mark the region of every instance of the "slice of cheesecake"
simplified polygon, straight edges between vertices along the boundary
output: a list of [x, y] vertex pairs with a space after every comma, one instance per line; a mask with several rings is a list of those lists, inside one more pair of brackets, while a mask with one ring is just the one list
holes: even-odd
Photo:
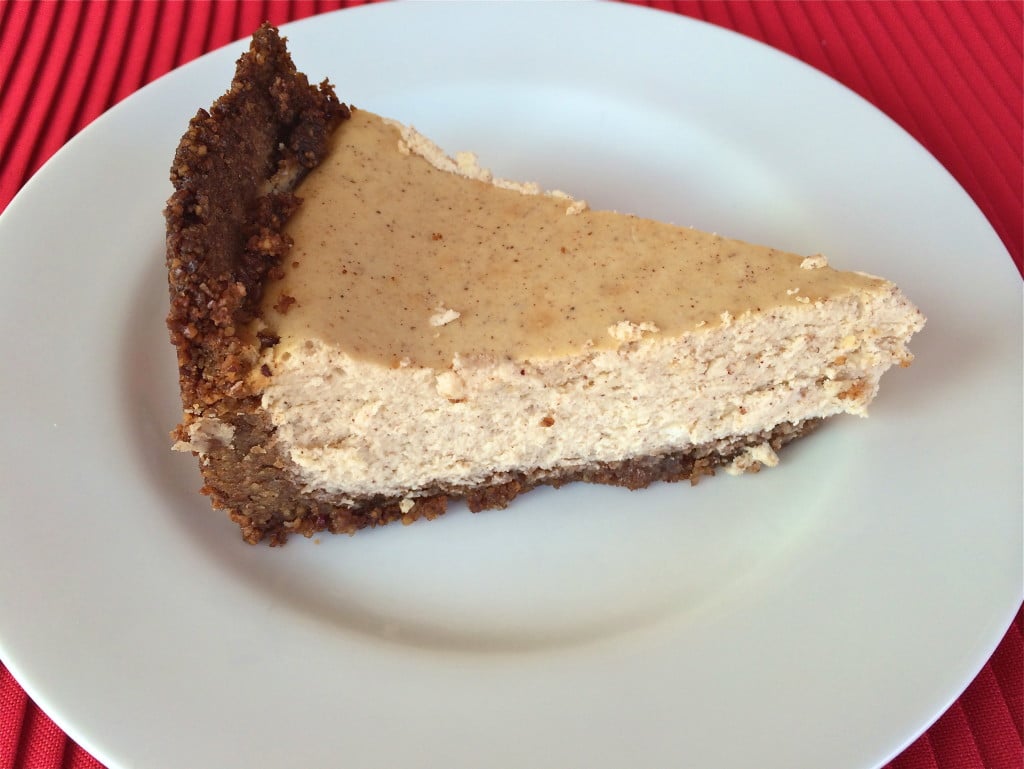
[[500, 507], [532, 487], [580, 480], [639, 488], [659, 480], [695, 480], [721, 466], [736, 472], [776, 464], [778, 448], [838, 413], [864, 414], [889, 366], [910, 364], [907, 342], [925, 320], [893, 284], [877, 277], [831, 269], [821, 255], [802, 256], [628, 215], [593, 210], [566, 195], [493, 178], [468, 155], [450, 157], [410, 128], [339, 103], [327, 82], [315, 88], [296, 70], [274, 28], [258, 30], [227, 94], [193, 120], [177, 151], [171, 175], [176, 190], [167, 207], [171, 337], [178, 351], [184, 414], [175, 446], [198, 454], [207, 494], [239, 524], [247, 541], [283, 542], [289, 533], [346, 532], [394, 521], [437, 517], [451, 497], [466, 499], [471, 510]]

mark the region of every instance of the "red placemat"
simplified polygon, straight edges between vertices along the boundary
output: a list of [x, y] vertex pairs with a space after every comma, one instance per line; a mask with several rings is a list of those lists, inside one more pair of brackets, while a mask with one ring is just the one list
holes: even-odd
[[[761, 40], [812, 65], [853, 89], [903, 126], [949, 170], [985, 214], [1020, 270], [1024, 248], [1024, 170], [1022, 17], [1024, 4], [1017, 2], [705, 2], [688, 0], [648, 5], [702, 19]], [[0, 212], [33, 173], [57, 150], [98, 115], [155, 78], [205, 52], [249, 35], [264, 19], [276, 24], [359, 3], [311, 0], [128, 2], [14, 2], [0, 2]], [[967, 690], [932, 727], [889, 765], [889, 769], [1021, 769], [1024, 765], [1024, 615], [1019, 611], [999, 647]], [[102, 765], [64, 735], [30, 699], [0, 663], [0, 769], [101, 769]]]

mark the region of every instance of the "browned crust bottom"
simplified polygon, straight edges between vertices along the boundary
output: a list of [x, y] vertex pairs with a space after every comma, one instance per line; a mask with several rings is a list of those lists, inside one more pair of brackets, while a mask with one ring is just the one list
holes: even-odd
[[[280, 276], [280, 263], [292, 245], [283, 228], [301, 201], [291, 191], [325, 154], [331, 132], [350, 115], [327, 81], [313, 87], [295, 67], [278, 30], [265, 24], [253, 35], [249, 50], [239, 58], [230, 89], [207, 110], [200, 110], [192, 120], [176, 151], [169, 177], [175, 189], [166, 206], [166, 257], [170, 302], [167, 324], [177, 356], [184, 417], [171, 436], [176, 442], [189, 440], [189, 426], [198, 419], [212, 417], [243, 429], [258, 420], [259, 394], [251, 389], [248, 376], [262, 346], [277, 342], [273, 338], [247, 337], [246, 329], [257, 316], [266, 282]], [[216, 462], [203, 460], [199, 463], [208, 484], [217, 484]], [[236, 488], [230, 495], [237, 498], [242, 491]]]
[[380, 526], [397, 520], [407, 525], [421, 518], [431, 520], [445, 513], [449, 499], [464, 498], [472, 512], [505, 507], [513, 498], [540, 485], [558, 486], [579, 481], [640, 489], [658, 481], [675, 482], [689, 479], [694, 485], [702, 476], [714, 474], [716, 468], [730, 463], [747, 448], [768, 442], [776, 450], [815, 428], [821, 420], [809, 420], [799, 424], [784, 423], [770, 431], [737, 438], [726, 446], [694, 447], [675, 453], [554, 471], [522, 473], [498, 483], [471, 488], [450, 488], [416, 499], [413, 508], [403, 512], [399, 499], [375, 498], [344, 502], [341, 494], [306, 493], [295, 479], [291, 463], [274, 444], [265, 415], [254, 414], [237, 423], [233, 445], [212, 447], [203, 460], [206, 485], [202, 492], [212, 497], [214, 507], [224, 508], [240, 527], [245, 540], [253, 544], [265, 539], [272, 545], [284, 544], [290, 534], [297, 533], [309, 537], [320, 531], [351, 534], [363, 528]]

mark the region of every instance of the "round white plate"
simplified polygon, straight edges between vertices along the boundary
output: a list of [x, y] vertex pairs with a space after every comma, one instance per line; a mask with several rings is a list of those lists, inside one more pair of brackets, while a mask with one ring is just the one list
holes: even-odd
[[786, 452], [782, 466], [759, 475], [630, 491], [584, 486], [530, 493], [505, 511], [472, 515], [458, 507], [441, 521], [265, 548], [243, 545], [236, 528], [201, 497], [194, 458], [170, 452], [168, 434], [178, 415], [175, 362], [164, 328], [163, 207], [171, 156], [189, 117], [225, 90], [244, 43], [211, 54], [147, 87], [83, 131], [31, 181], [0, 219], [0, 323], [4, 336], [0, 533], [0, 656], [36, 701], [81, 744], [112, 767], [588, 767], [872, 767], [901, 749], [954, 699], [989, 656], [1021, 599], [1020, 281], [996, 236], [967, 196], [926, 152], [868, 104], [804, 65], [742, 37], [685, 18], [617, 5], [409, 5], [360, 7], [287, 27], [297, 65], [316, 80], [329, 75], [344, 100], [412, 123], [450, 150], [472, 148], [501, 175], [569, 190], [596, 206], [631, 211], [798, 251], [827, 253], [835, 265], [886, 275], [901, 284], [931, 319], [915, 343], [916, 365], [887, 375], [870, 419], [840, 418]]

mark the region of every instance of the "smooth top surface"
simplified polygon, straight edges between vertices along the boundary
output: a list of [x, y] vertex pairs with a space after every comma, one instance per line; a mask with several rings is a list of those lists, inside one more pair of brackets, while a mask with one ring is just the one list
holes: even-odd
[[[83, 744], [110, 764], [254, 766], [295, 763], [295, 741], [250, 739], [270, 710], [284, 733], [318, 735], [302, 744], [304, 764], [395, 765], [622, 765], [628, 761], [723, 766], [872, 766], [894, 753], [952, 700], [986, 658], [1020, 600], [1019, 444], [1006, 424], [1020, 424], [1020, 283], [991, 229], [946, 173], [892, 124], [829, 80], [745, 40], [687, 21], [606, 6], [517, 10], [515, 5], [433, 10], [403, 6], [327, 16], [289, 30], [301, 67], [312, 73], [361, 71], [350, 99], [411, 120], [447, 146], [471, 146], [501, 159], [503, 175], [535, 178], [662, 219], [683, 205], [698, 226], [802, 250], [871, 254], [865, 269], [894, 276], [931, 316], [914, 367], [884, 392], [870, 421], [845, 424], [817, 435], [770, 474], [690, 488], [662, 487], [637, 495], [582, 488], [542, 494], [505, 513], [474, 517], [458, 513], [433, 524], [266, 551], [241, 547], [234, 527], [208, 514], [192, 464], [166, 452], [166, 432], [177, 416], [173, 363], [164, 344], [161, 210], [169, 154], [195, 105], [213, 101], [241, 47], [208, 58], [143, 92], [85, 132], [27, 187], [0, 221], [0, 252], [38, 255], [9, 266], [0, 320], [10, 336], [9, 440], [3, 444], [5, 537], [0, 543], [0, 654], [33, 696]], [[568, 53], [581, 65], [552, 76], [527, 60], [512, 69], [505, 39], [549, 59]], [[44, 290], [76, 299], [76, 333], [35, 297]], [[637, 165], [650, 142], [675, 148], [673, 165]], [[642, 112], [608, 129], [607, 102], [641, 105]], [[964, 452], [948, 441], [951, 425], [986, 452]], [[381, 41], [395, 48], [391, 66], [354, 68], [380, 58]], [[751, 106], [763, 117], [757, 132], [736, 131]], [[613, 63], [606, 54], [637, 38], [646, 43]], [[588, 126], [586, 145], [560, 144], [561, 128], [575, 136]], [[73, 213], [60, 229], [45, 225], [55, 207]], [[419, 50], [431, 66], [409, 71], [409, 50]], [[613, 138], [624, 130], [638, 136], [631, 154]], [[536, 99], [528, 114], [514, 107], [526, 92]], [[458, 120], [438, 106], [461, 98]], [[97, 179], [110, 179], [106, 197], [95, 197]], [[426, 708], [445, 718], [407, 717]], [[680, 70], [701, 75], [680, 84]]]
[[304, 202], [286, 228], [295, 245], [283, 266], [285, 277], [270, 286], [263, 303], [266, 322], [288, 348], [312, 337], [340, 347], [351, 356], [389, 366], [405, 363], [447, 369], [456, 356], [527, 360], [577, 354], [583, 347], [612, 348], [623, 342], [620, 324], [646, 328], [646, 333], [670, 336], [721, 323], [723, 314], [734, 317], [824, 299], [854, 291], [889, 291], [884, 281], [804, 263], [803, 257], [697, 230], [610, 211], [582, 210], [567, 198], [525, 193], [443, 169], [445, 157], [423, 156], [403, 139], [399, 128], [359, 108], [335, 132], [329, 155], [301, 184], [297, 192]]

